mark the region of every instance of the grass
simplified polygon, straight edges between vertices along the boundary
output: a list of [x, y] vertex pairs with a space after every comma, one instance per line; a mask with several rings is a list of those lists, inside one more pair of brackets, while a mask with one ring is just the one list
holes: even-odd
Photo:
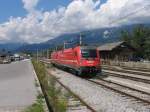
[[24, 110], [23, 112], [44, 112], [43, 105], [43, 99], [42, 101], [43, 97], [42, 98], [40, 94], [39, 96], [38, 94], [36, 103], [33, 104]]
[[[54, 112], [66, 112], [67, 106], [67, 99], [63, 93], [61, 92], [61, 88], [57, 87], [56, 86], [57, 83], [54, 77], [52, 77], [49, 75], [47, 75], [46, 68], [46, 66], [41, 62], [37, 62], [36, 60], [32, 60], [33, 65], [37, 75], [39, 79], [41, 85], [46, 93], [48, 97], [49, 103], [50, 101], [51, 107], [52, 107]], [[28, 109], [32, 110], [33, 108], [33, 111], [32, 112], [43, 112], [40, 107], [42, 106], [39, 104], [42, 104], [38, 101], [39, 102], [33, 105]], [[51, 65], [48, 65], [47, 68], [51, 68]], [[32, 111], [24, 111], [26, 112], [30, 112]], [[34, 111], [34, 109], [36, 110], [38, 111]], [[37, 98], [40, 99], [42, 98]]]
[[56, 87], [56, 82], [55, 78], [51, 77], [50, 76], [49, 81], [50, 81], [49, 88], [48, 92], [49, 98], [52, 102], [51, 103], [53, 107], [54, 111], [55, 112], [66, 112], [67, 106], [67, 101], [66, 96], [65, 98], [62, 92], [61, 93], [61, 88], [60, 87]]

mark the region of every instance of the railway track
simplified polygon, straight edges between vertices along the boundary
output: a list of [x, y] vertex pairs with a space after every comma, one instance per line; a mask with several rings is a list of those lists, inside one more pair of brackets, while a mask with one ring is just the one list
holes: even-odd
[[[89, 111], [87, 112], [97, 112], [97, 111], [85, 102], [80, 96], [76, 94], [69, 88], [62, 83], [60, 83], [62, 82], [58, 80], [60, 79], [57, 79], [54, 75], [50, 75], [53, 77], [54, 77], [54, 78], [57, 82], [58, 83], [70, 93], [77, 99], [82, 103], [78, 104], [81, 105], [83, 108], [83, 105], [86, 106]], [[71, 106], [73, 105], [68, 105]], [[50, 74], [50, 73], [49, 72], [49, 74]], [[69, 108], [70, 108], [70, 107], [69, 106]], [[81, 109], [82, 109], [82, 108], [81, 107]]]
[[[86, 79], [84, 80], [88, 80], [88, 81], [97, 85], [99, 85], [110, 90], [116, 92], [114, 93], [122, 94], [120, 95], [128, 99], [132, 99], [130, 100], [137, 103], [140, 103], [145, 106], [149, 106], [147, 107], [150, 108], [149, 105], [150, 107], [150, 93], [148, 93], [144, 91], [139, 90], [129, 87], [125, 85], [119, 84], [114, 82], [108, 81], [104, 79], [99, 78], [96, 78], [92, 79]], [[72, 92], [69, 88], [64, 85], [58, 80], [59, 83], [65, 88], [73, 94], [79, 99], [82, 100], [80, 101], [84, 103], [82, 104], [85, 104], [88, 108], [89, 110], [90, 108], [91, 112], [96, 112], [93, 108], [84, 102], [85, 101], [81, 99], [80, 96], [77, 95]], [[133, 80], [135, 79], [137, 81], [145, 82], [145, 80], [146, 79], [142, 79], [133, 77], [132, 78], [129, 76], [120, 76], [123, 77], [128, 78]], [[149, 83], [150, 85], [150, 80], [146, 80], [146, 83]], [[113, 74], [107, 73], [104, 74], [111, 75]], [[118, 73], [117, 75], [115, 74], [116, 77], [118, 77]], [[114, 74], [113, 75], [114, 77]]]
[[113, 69], [120, 68], [122, 70], [134, 71], [139, 72], [150, 72], [150, 70], [148, 69], [134, 68], [122, 66], [113, 66], [107, 65], [103, 65], [102, 68], [107, 69]]
[[[56, 80], [56, 82], [60, 85], [66, 90], [70, 93], [72, 93], [70, 94], [74, 96], [70, 98], [69, 99], [68, 104], [67, 109], [68, 107], [67, 111], [69, 112], [80, 111], [84, 110], [83, 111], [87, 110], [85, 111], [87, 112], [97, 112], [97, 111], [85, 102], [80, 96], [76, 94], [69, 88], [62, 83], [60, 83], [62, 82], [58, 80], [60, 79], [58, 79], [48, 71], [48, 70], [47, 68], [47, 73]], [[49, 60], [48, 62], [44, 60], [40, 60], [40, 62], [42, 62], [46, 64], [50, 64]]]
[[97, 84], [104, 87], [105, 88], [109, 89], [122, 95], [125, 96], [132, 98], [134, 98], [137, 102], [142, 103], [145, 105], [146, 103], [146, 105], [150, 105], [150, 93], [145, 92], [143, 91], [137, 90], [127, 86], [123, 85], [113, 82], [107, 81], [103, 79], [97, 78], [99, 79], [89, 79], [87, 80], [93, 83]]
[[139, 103], [142, 103], [144, 105], [148, 105], [149, 107], [150, 103], [150, 93], [148, 93], [144, 91], [139, 90], [123, 85], [113, 82], [105, 80], [100, 78], [95, 78], [97, 79], [85, 79], [88, 80], [90, 82], [91, 82], [98, 85], [103, 86], [103, 87], [111, 90], [120, 94], [124, 97], [127, 97], [132, 98], [130, 99]]
[[[131, 98], [132, 101], [134, 99], [136, 102], [141, 103], [145, 105], [150, 105], [150, 93], [148, 93], [144, 91], [132, 88], [128, 86], [122, 85], [115, 82], [104, 80], [106, 79], [97, 78], [95, 79], [85, 79], [88, 80], [90, 82], [91, 82], [104, 87], [105, 88], [109, 89], [122, 95], [122, 96]], [[70, 89], [69, 91], [71, 91]]]
[[139, 71], [146, 72], [150, 72], [150, 70], [148, 69], [135, 68], [131, 68], [123, 66], [121, 67], [124, 69], [126, 69]]
[[128, 74], [130, 75], [126, 74], [127, 75], [123, 74], [118, 73], [120, 72], [117, 73], [116, 71], [116, 73], [109, 71], [103, 71], [103, 74], [109, 76], [118, 77], [126, 79], [131, 79], [129, 80], [137, 81], [145, 83], [150, 84], [150, 78], [149, 80], [150, 77], [137, 77], [137, 75], [135, 74]]
[[109, 70], [119, 72], [126, 73], [139, 75], [143, 76], [147, 76], [150, 77], [150, 72], [136, 71], [134, 70], [122, 69], [113, 68], [109, 67], [110, 68], [107, 67], [103, 67], [104, 70]]

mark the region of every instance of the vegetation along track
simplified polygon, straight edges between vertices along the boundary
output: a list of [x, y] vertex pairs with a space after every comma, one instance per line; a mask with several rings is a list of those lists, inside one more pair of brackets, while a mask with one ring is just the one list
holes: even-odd
[[86, 79], [91, 82], [99, 85], [111, 90], [116, 92], [124, 96], [126, 96], [132, 98], [133, 98], [138, 102], [145, 104], [150, 105], [150, 94], [143, 91], [138, 90], [125, 86], [112, 82], [104, 80], [100, 78], [95, 78], [97, 79]]

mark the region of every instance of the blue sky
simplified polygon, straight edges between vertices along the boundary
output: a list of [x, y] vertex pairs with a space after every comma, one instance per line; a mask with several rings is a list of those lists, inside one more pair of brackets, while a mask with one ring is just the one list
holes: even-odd
[[0, 0], [0, 22], [3, 22], [8, 20], [10, 16], [16, 17], [19, 16], [24, 16], [26, 13], [25, 9], [23, 8], [23, 4], [21, 0]]
[[[23, 7], [23, 5], [22, 0], [0, 0], [0, 22], [3, 22], [8, 20], [10, 16], [17, 17], [24, 16], [28, 13], [27, 12]], [[69, 4], [70, 0], [40, 0], [36, 8], [40, 10], [48, 11], [46, 10], [52, 10], [59, 7], [60, 6], [65, 6]]]
[[[0, 23], [7, 21], [8, 21], [11, 16], [14, 17], [20, 17], [20, 16], [22, 17], [26, 15], [27, 13], [27, 12], [23, 7], [23, 5], [22, 0], [0, 0]], [[35, 7], [39, 10], [48, 11], [59, 8], [61, 6], [66, 6], [73, 0], [40, 0], [37, 6]], [[102, 3], [106, 2], [106, 0], [101, 0], [101, 4]]]

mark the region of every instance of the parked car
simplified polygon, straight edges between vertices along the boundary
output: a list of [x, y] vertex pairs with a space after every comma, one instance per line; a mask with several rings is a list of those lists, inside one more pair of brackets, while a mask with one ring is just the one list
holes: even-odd
[[14, 54], [14, 57], [15, 61], [20, 61], [20, 55], [18, 54]]
[[11, 63], [11, 60], [8, 58], [2, 60], [2, 64], [7, 64]]

